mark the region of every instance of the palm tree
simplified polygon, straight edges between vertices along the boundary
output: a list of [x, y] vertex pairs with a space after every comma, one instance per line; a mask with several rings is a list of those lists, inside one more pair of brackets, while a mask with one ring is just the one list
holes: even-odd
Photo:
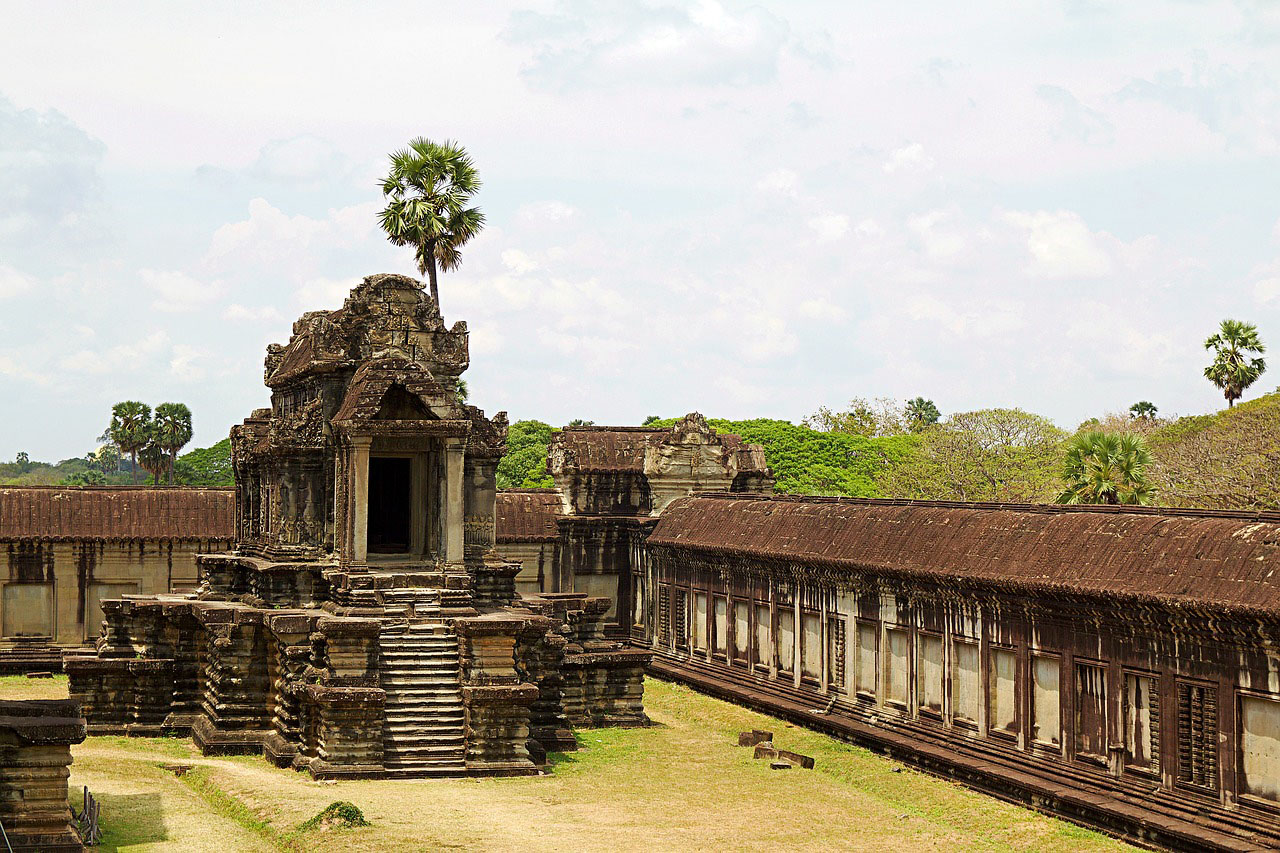
[[168, 468], [169, 456], [164, 447], [159, 443], [158, 432], [153, 423], [149, 430], [148, 441], [138, 450], [138, 461], [146, 471], [152, 475], [152, 485], [159, 485], [160, 475]]
[[907, 401], [904, 412], [909, 427], [912, 432], [918, 432], [930, 425], [937, 423], [940, 417], [940, 413], [933, 401], [919, 396], [911, 400]]
[[1132, 405], [1129, 410], [1131, 417], [1150, 421], [1154, 419], [1158, 411], [1157, 407], [1149, 401], [1142, 400]]
[[168, 484], [172, 485], [177, 454], [193, 437], [192, 416], [190, 409], [183, 403], [162, 403], [156, 407], [154, 420], [156, 443], [166, 452], [168, 459]]
[[107, 433], [123, 454], [129, 454], [132, 462], [132, 483], [137, 484], [138, 453], [149, 441], [149, 429], [151, 418], [151, 408], [140, 401], [123, 401], [113, 406], [112, 417]]
[[1228, 319], [1222, 321], [1219, 330], [1205, 341], [1205, 349], [1215, 351], [1215, 361], [1204, 370], [1204, 376], [1222, 390], [1230, 408], [1240, 398], [1244, 390], [1254, 383], [1265, 370], [1265, 359], [1249, 355], [1261, 356], [1265, 351], [1265, 346], [1260, 340], [1256, 326], [1240, 321]]
[[1062, 474], [1066, 488], [1057, 499], [1058, 504], [1150, 504], [1156, 491], [1146, 481], [1146, 470], [1151, 458], [1142, 437], [1135, 433], [1108, 433], [1092, 431], [1078, 434], [1069, 441]]
[[431, 296], [439, 309], [437, 271], [450, 271], [460, 265], [460, 248], [480, 231], [484, 223], [484, 216], [477, 207], [466, 206], [482, 184], [468, 154], [459, 144], [449, 141], [440, 144], [420, 137], [410, 141], [409, 147], [391, 154], [391, 170], [382, 183], [382, 191], [389, 204], [380, 214], [380, 223], [394, 245], [413, 245], [419, 270], [429, 278]]

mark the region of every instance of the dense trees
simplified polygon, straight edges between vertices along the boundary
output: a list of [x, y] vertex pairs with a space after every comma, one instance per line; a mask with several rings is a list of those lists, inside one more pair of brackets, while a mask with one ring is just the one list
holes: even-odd
[[413, 245], [418, 269], [428, 277], [431, 296], [439, 308], [438, 271], [454, 270], [461, 262], [461, 247], [480, 231], [485, 217], [477, 207], [466, 207], [482, 185], [470, 157], [459, 144], [449, 141], [438, 143], [420, 137], [412, 140], [408, 147], [392, 154], [390, 171], [381, 186], [388, 205], [380, 212], [380, 222], [394, 246]]
[[1132, 432], [1121, 433], [1097, 431], [1080, 432], [1068, 442], [1061, 476], [1066, 487], [1056, 500], [1061, 504], [1150, 504], [1154, 496], [1154, 490], [1148, 482], [1146, 472], [1152, 458], [1141, 436]]
[[919, 434], [919, 441], [905, 459], [885, 472], [880, 484], [888, 496], [906, 498], [1008, 502], [1048, 502], [1057, 496], [1056, 471], [1062, 457], [1066, 434], [1045, 417], [1016, 409], [990, 409], [954, 414]]
[[940, 413], [933, 401], [919, 396], [911, 400], [907, 401], [904, 412], [905, 418], [909, 429], [913, 432], [918, 432], [938, 422], [940, 418]]
[[554, 485], [550, 475], [546, 473], [547, 448], [554, 430], [550, 425], [535, 420], [513, 422], [509, 427], [506, 453], [497, 467], [497, 483], [499, 489], [549, 487]]
[[1222, 320], [1219, 330], [1205, 341], [1204, 347], [1215, 352], [1214, 360], [1204, 371], [1204, 376], [1221, 389], [1230, 408], [1247, 388], [1255, 382], [1265, 369], [1265, 360], [1260, 356], [1266, 352], [1255, 325], [1231, 319]]

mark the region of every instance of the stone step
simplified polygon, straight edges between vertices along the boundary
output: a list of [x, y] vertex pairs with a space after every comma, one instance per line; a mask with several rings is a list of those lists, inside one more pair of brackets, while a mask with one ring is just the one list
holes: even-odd
[[455, 745], [436, 747], [404, 748], [389, 749], [384, 743], [384, 762], [389, 764], [410, 762], [408, 761], [461, 760], [465, 754], [465, 749], [460, 745]]
[[413, 677], [394, 673], [384, 672], [380, 679], [380, 687], [389, 692], [397, 692], [420, 690], [437, 691], [450, 688], [460, 689], [460, 682], [457, 674], [445, 674]]
[[451, 656], [456, 659], [458, 654], [458, 648], [456, 644], [424, 642], [399, 643], [380, 649], [380, 656], [387, 658], [394, 658], [415, 657], [419, 655], [425, 655], [441, 657]]
[[405, 779], [461, 776], [466, 775], [465, 763], [460, 759], [455, 761], [432, 763], [397, 765], [386, 765], [386, 774], [388, 778], [401, 778]]

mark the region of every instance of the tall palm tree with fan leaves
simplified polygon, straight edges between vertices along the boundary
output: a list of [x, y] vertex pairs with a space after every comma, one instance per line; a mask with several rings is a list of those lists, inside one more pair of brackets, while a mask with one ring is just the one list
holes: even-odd
[[1147, 505], [1154, 499], [1155, 489], [1147, 482], [1146, 469], [1152, 458], [1141, 436], [1135, 433], [1112, 433], [1091, 431], [1076, 435], [1068, 444], [1062, 474], [1066, 488], [1056, 500], [1060, 504]]
[[116, 445], [122, 454], [129, 454], [131, 459], [131, 475], [133, 483], [137, 484], [138, 453], [149, 442], [152, 413], [150, 407], [139, 401], [123, 401], [113, 405], [111, 421], [106, 433]]
[[193, 437], [192, 413], [187, 405], [180, 403], [165, 402], [155, 407], [153, 421], [155, 433], [154, 440], [157, 445], [162, 448], [167, 457], [167, 476], [169, 485], [173, 484], [176, 459], [177, 454]]
[[460, 248], [482, 229], [485, 219], [478, 207], [468, 206], [482, 184], [470, 157], [462, 146], [452, 141], [437, 143], [422, 137], [412, 139], [407, 148], [392, 153], [390, 173], [382, 182], [382, 191], [388, 203], [379, 216], [381, 225], [394, 245], [413, 245], [419, 271], [428, 277], [431, 296], [439, 309], [438, 272], [454, 270], [461, 262]]
[[1265, 370], [1265, 360], [1259, 357], [1267, 351], [1258, 334], [1257, 327], [1248, 323], [1227, 318], [1220, 325], [1219, 330], [1205, 341], [1205, 349], [1215, 351], [1215, 359], [1204, 371], [1204, 376], [1221, 389], [1230, 409], [1249, 386], [1253, 384]]

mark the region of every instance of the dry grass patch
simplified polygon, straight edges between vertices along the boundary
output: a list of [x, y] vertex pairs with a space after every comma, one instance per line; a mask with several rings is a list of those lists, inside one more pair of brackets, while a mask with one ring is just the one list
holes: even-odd
[[[252, 757], [202, 758], [186, 740], [93, 738], [75, 749], [72, 785], [86, 784], [101, 797], [111, 850], [291, 850], [387, 853], [437, 848], [534, 851], [715, 848], [739, 850], [814, 849], [921, 851], [1108, 851], [1128, 848], [1101, 835], [964, 789], [833, 739], [664, 682], [648, 680], [645, 704], [658, 727], [579, 731], [580, 751], [555, 756], [550, 777], [320, 783]], [[816, 770], [774, 771], [735, 743], [737, 732], [754, 728], [771, 729], [778, 746], [815, 756]], [[339, 799], [360, 808], [371, 826], [346, 828], [323, 822], [308, 831], [301, 826]], [[180, 778], [163, 765], [192, 764], [193, 770]]]

